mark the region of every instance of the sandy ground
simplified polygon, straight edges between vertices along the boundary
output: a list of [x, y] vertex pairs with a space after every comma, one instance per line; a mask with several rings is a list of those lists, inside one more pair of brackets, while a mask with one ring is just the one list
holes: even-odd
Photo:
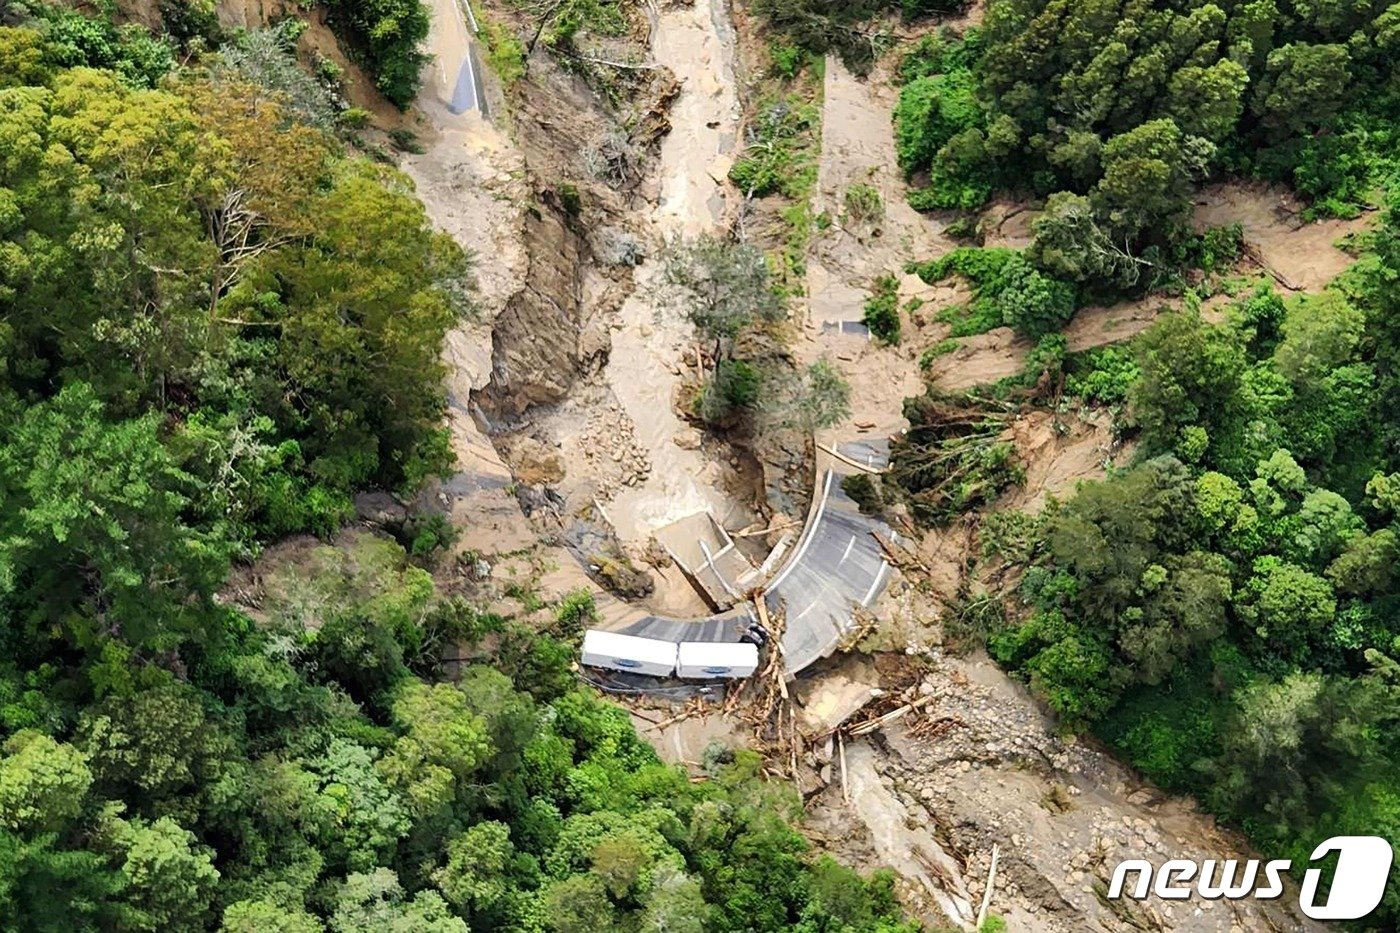
[[[853, 76], [835, 56], [827, 56], [823, 94], [822, 145], [814, 210], [829, 214], [834, 224], [818, 236], [808, 260], [806, 326], [800, 352], [809, 359], [825, 355], [836, 364], [852, 387], [852, 416], [824, 433], [820, 440], [848, 439], [861, 433], [892, 433], [908, 425], [902, 416], [902, 399], [921, 393], [922, 383], [915, 354], [905, 349], [880, 347], [864, 337], [841, 334], [837, 329], [844, 322], [860, 322], [873, 281], [884, 273], [898, 273], [907, 261], [941, 255], [953, 247], [937, 222], [908, 207], [896, 160], [891, 113], [898, 94], [882, 68], [866, 79]], [[883, 203], [883, 218], [860, 222], [845, 215], [845, 192], [858, 183], [878, 189]]]
[[401, 167], [412, 179], [433, 223], [453, 237], [474, 255], [480, 318], [449, 333], [444, 354], [448, 369], [449, 423], [460, 472], [445, 482], [439, 495], [445, 498], [455, 524], [464, 529], [460, 547], [489, 553], [513, 551], [534, 543], [536, 536], [512, 492], [513, 476], [472, 414], [472, 393], [484, 387], [491, 376], [491, 323], [522, 284], [529, 263], [523, 242], [522, 206], [528, 194], [523, 157], [506, 135], [477, 111], [454, 115], [447, 106], [470, 40], [467, 28], [456, 0], [435, 0], [428, 49], [434, 60], [426, 67], [418, 104], [431, 129], [423, 154], [406, 156]]
[[[605, 509], [622, 541], [643, 540], [658, 527], [708, 508], [723, 518], [731, 512], [730, 497], [722, 490], [718, 472], [699, 448], [682, 449], [675, 441], [688, 427], [672, 410], [672, 399], [680, 380], [680, 362], [693, 345], [693, 329], [673, 311], [661, 312], [656, 299], [660, 260], [653, 257], [635, 271], [636, 288], [620, 309], [613, 325], [612, 348], [603, 376], [634, 426], [635, 440], [651, 467], [641, 480], [619, 491]], [[735, 147], [740, 116], [725, 0], [698, 0], [693, 5], [662, 8], [651, 38], [653, 58], [673, 70], [683, 89], [670, 110], [671, 131], [661, 142], [657, 175], [659, 198], [647, 222], [654, 242], [660, 244], [678, 237], [692, 237], [719, 227], [726, 208], [725, 180]]]
[[[1242, 182], [1231, 182], [1210, 186], [1198, 193], [1193, 223], [1197, 229], [1239, 222], [1242, 226], [1246, 254], [1239, 271], [1268, 274], [1285, 293], [1320, 291], [1355, 260], [1335, 245], [1346, 235], [1366, 229], [1372, 218], [1367, 214], [1353, 220], [1330, 220], [1306, 223], [1301, 218], [1302, 205], [1284, 189]], [[1002, 327], [981, 335], [962, 339], [958, 349], [937, 359], [929, 370], [929, 378], [939, 387], [951, 390], [966, 389], [1019, 373], [1033, 344]], [[1141, 300], [1081, 309], [1064, 331], [1071, 353], [1127, 340], [1149, 327], [1163, 310], [1180, 306], [1180, 300], [1153, 296]], [[988, 245], [1020, 247], [1029, 242], [1029, 225], [1035, 214], [1015, 202], [1000, 200], [992, 202], [984, 219]], [[1202, 309], [1208, 314], [1228, 303], [1229, 298], [1214, 295]], [[905, 300], [916, 292], [918, 285], [908, 285], [900, 296]], [[929, 301], [936, 309], [950, 302]], [[915, 346], [928, 346], [924, 337]]]
[[1027, 413], [1012, 425], [1010, 434], [1026, 470], [1024, 483], [1006, 493], [996, 507], [1038, 512], [1049, 495], [1064, 496], [1072, 492], [1077, 484], [1083, 481], [1102, 478], [1110, 465], [1119, 465], [1126, 461], [1129, 450], [1113, 440], [1111, 415], [1102, 410], [1088, 410], [1074, 415], [1060, 415], [1044, 410], [1035, 410]]
[[1237, 223], [1243, 224], [1245, 245], [1265, 269], [1277, 275], [1278, 283], [1287, 290], [1313, 292], [1321, 289], [1351, 264], [1353, 258], [1336, 247], [1336, 242], [1348, 234], [1364, 230], [1373, 218], [1365, 214], [1353, 220], [1328, 220], [1305, 222], [1301, 215], [1304, 205], [1290, 192], [1280, 187], [1240, 183], [1210, 185], [1197, 194], [1194, 221], [1197, 228]]

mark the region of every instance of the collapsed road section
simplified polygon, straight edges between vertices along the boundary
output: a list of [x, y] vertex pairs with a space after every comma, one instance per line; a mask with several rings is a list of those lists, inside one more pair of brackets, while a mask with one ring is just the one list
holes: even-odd
[[782, 616], [784, 623], [780, 642], [787, 675], [792, 676], [832, 653], [857, 626], [856, 611], [872, 606], [887, 582], [890, 566], [876, 536], [895, 540], [896, 534], [878, 517], [864, 513], [843, 488], [845, 478], [862, 473], [878, 473], [888, 465], [888, 441], [850, 441], [829, 451], [818, 447], [818, 483], [804, 533], [777, 575], [762, 590], [753, 590], [755, 601], [723, 613], [695, 619], [680, 619], [650, 615], [634, 620], [613, 632], [589, 630], [581, 660], [584, 666], [664, 677], [671, 675], [660, 670], [668, 659], [683, 679], [738, 679], [753, 674], [753, 667], [744, 662], [680, 665], [678, 659], [684, 648], [705, 643], [748, 643], [756, 665], [757, 643], [767, 636], [754, 607], [761, 602], [766, 612]]

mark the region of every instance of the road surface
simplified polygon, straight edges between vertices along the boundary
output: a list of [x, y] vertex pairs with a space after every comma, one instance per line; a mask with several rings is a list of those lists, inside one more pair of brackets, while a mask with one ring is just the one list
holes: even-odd
[[[782, 642], [788, 674], [796, 674], [832, 652], [855, 626], [855, 609], [870, 607], [888, 582], [889, 566], [871, 531], [893, 538], [890, 528], [876, 518], [863, 514], [841, 487], [842, 478], [862, 471], [819, 450], [819, 480], [806, 530], [786, 561], [763, 593], [769, 612], [785, 611], [786, 626]], [[614, 629], [632, 635], [668, 641], [735, 641], [756, 615], [751, 607], [742, 606], [728, 612], [703, 618], [681, 619], [647, 615]], [[881, 470], [888, 462], [888, 443], [861, 441], [839, 445], [841, 455]]]

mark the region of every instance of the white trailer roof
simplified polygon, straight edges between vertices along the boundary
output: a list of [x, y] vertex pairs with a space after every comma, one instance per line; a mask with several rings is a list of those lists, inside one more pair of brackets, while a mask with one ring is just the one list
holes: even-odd
[[[589, 630], [585, 632], [582, 648], [583, 663], [588, 666], [633, 667], [652, 673], [663, 666], [668, 674], [676, 666], [677, 648], [676, 643], [612, 632], [596, 630]], [[635, 663], [618, 665], [618, 660]]]
[[758, 662], [758, 650], [756, 645], [741, 642], [719, 643], [685, 642], [678, 646], [678, 674], [682, 677], [747, 677], [755, 672]]

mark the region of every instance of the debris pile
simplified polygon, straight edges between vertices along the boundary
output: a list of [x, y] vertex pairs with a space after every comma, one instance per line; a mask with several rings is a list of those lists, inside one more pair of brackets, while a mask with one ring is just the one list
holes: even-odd
[[624, 487], [633, 487], [645, 481], [652, 471], [652, 465], [646, 450], [639, 444], [633, 422], [617, 405], [596, 409], [588, 418], [578, 439], [578, 451], [592, 468], [591, 473], [597, 477], [596, 497], [602, 501], [609, 501]]

